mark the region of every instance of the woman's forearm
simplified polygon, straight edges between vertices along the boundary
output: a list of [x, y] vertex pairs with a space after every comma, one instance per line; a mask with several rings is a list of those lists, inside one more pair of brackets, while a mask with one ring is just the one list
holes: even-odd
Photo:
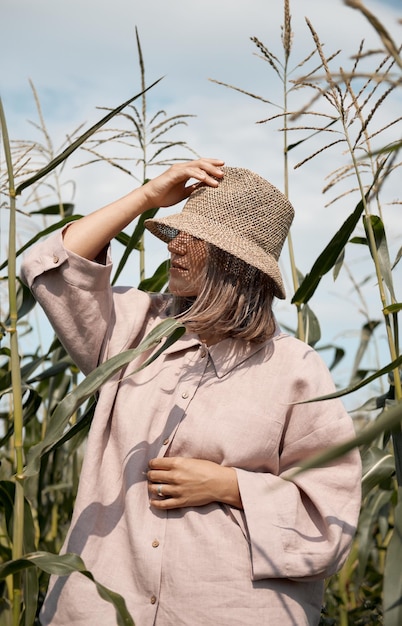
[[139, 187], [120, 199], [72, 223], [64, 233], [64, 244], [66, 248], [84, 258], [94, 260], [110, 241], [129, 224], [145, 211], [151, 208], [143, 187]]
[[[190, 162], [175, 164], [162, 174], [114, 202], [71, 224], [64, 234], [64, 244], [66, 248], [84, 258], [94, 260], [109, 242], [124, 228], [148, 209], [171, 206], [187, 198], [199, 184], [209, 185], [214, 187], [218, 186], [217, 179], [223, 176], [221, 168], [224, 162], [216, 159], [200, 159]], [[187, 185], [190, 179], [194, 179], [199, 182]]]

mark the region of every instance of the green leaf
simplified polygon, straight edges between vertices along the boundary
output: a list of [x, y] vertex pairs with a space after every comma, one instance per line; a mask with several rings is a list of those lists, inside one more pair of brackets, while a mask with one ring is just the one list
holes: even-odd
[[62, 373], [67, 369], [75, 365], [72, 360], [68, 355], [56, 363], [28, 380], [27, 379], [27, 384], [31, 384], [37, 382], [48, 379]]
[[117, 622], [119, 626], [135, 626], [134, 622], [127, 609], [124, 598], [119, 594], [107, 588], [103, 585], [96, 581], [92, 574], [87, 570], [83, 561], [78, 555], [70, 553], [60, 555], [44, 552], [34, 552], [23, 557], [0, 565], [0, 579], [23, 571], [32, 567], [36, 567], [50, 574], [61, 576], [67, 576], [75, 571], [86, 577], [94, 583], [100, 597], [113, 605], [116, 611]]
[[366, 450], [362, 457], [363, 468], [362, 485], [362, 494], [364, 499], [372, 489], [385, 479], [390, 477], [395, 471], [395, 466], [394, 457], [387, 451], [374, 446]]
[[95, 398], [90, 400], [83, 415], [81, 416], [79, 420], [70, 427], [61, 438], [57, 440], [53, 446], [46, 452], [49, 453], [58, 448], [68, 441], [73, 440], [72, 444], [68, 450], [69, 455], [73, 454], [77, 449], [84, 439], [89, 430], [92, 421], [96, 406]]
[[128, 350], [113, 357], [93, 370], [81, 383], [61, 400], [49, 421], [44, 439], [30, 449], [25, 474], [27, 476], [35, 475], [39, 470], [40, 457], [51, 449], [64, 435], [64, 430], [68, 424], [69, 419], [82, 403], [95, 394], [100, 387], [123, 367], [144, 352], [153, 348], [164, 338], [167, 338], [160, 348], [149, 357], [137, 371], [143, 369], [157, 358], [166, 348], [177, 340], [185, 332], [185, 328], [176, 320], [168, 318], [162, 322], [152, 330], [137, 348]]
[[302, 313], [303, 323], [305, 331], [305, 340], [310, 346], [314, 347], [316, 343], [320, 340], [321, 336], [320, 324], [318, 319], [310, 307], [306, 303], [302, 308]]
[[123, 231], [121, 231], [115, 238], [118, 242], [125, 246], [129, 245], [130, 240], [130, 236], [126, 233]]
[[14, 499], [15, 486], [14, 482], [2, 480], [0, 483], [0, 510], [2, 510], [4, 515], [4, 519], [6, 523], [6, 530], [7, 528], [10, 540], [12, 536], [12, 531], [11, 524], [13, 515]]
[[380, 489], [370, 494], [369, 498], [364, 503], [360, 516], [358, 530], [358, 574], [361, 581], [363, 579], [369, 557], [373, 547], [372, 537], [374, 528], [378, 521], [379, 514], [382, 508], [390, 504], [393, 493], [393, 490], [386, 490]]
[[367, 350], [371, 338], [372, 338], [374, 331], [381, 322], [377, 320], [371, 320], [364, 324], [361, 330], [360, 337], [360, 341], [355, 357], [352, 369], [351, 380], [351, 384], [356, 382], [360, 379], [358, 375], [359, 367], [364, 355]]
[[375, 238], [376, 252], [370, 248], [370, 253], [374, 261], [377, 253], [381, 275], [388, 289], [393, 300], [396, 300], [393, 284], [391, 265], [384, 226], [382, 220], [377, 215], [371, 215], [368, 217], [363, 215], [363, 222], [366, 233], [367, 239], [370, 242], [369, 231], [371, 229]]
[[349, 240], [349, 243], [358, 244], [368, 246], [368, 242], [366, 237], [362, 237], [356, 236]]
[[358, 221], [364, 209], [364, 202], [360, 200], [352, 214], [346, 220], [314, 263], [310, 273], [308, 273], [302, 283], [296, 291], [292, 299], [292, 304], [300, 305], [303, 303], [307, 303], [314, 293], [322, 277], [334, 267]]
[[380, 377], [393, 371], [398, 369], [402, 363], [402, 354], [399, 357], [380, 370], [378, 370], [372, 375], [366, 378], [360, 382], [356, 384], [350, 386], [344, 389], [322, 396], [300, 402], [301, 404], [306, 403], [342, 397], [360, 389]]
[[386, 161], [383, 161], [377, 168], [370, 187], [363, 198], [359, 201], [351, 215], [346, 220], [314, 263], [310, 272], [296, 291], [291, 301], [293, 304], [300, 305], [307, 302], [313, 295], [322, 277], [335, 265], [355, 227], [364, 209], [365, 204], [370, 196], [372, 190], [375, 186]]
[[394, 262], [392, 266], [392, 269], [394, 269], [397, 265], [402, 257], [402, 247], [399, 249]]
[[402, 424], [398, 424], [392, 431], [392, 441], [393, 445], [395, 462], [397, 482], [400, 487], [402, 486]]
[[52, 171], [65, 160], [90, 137], [105, 124], [132, 102], [143, 95], [146, 92], [160, 82], [161, 78], [153, 83], [148, 87], [111, 111], [67, 147], [61, 154], [57, 156], [38, 172], [18, 186], [15, 191], [16, 196], [20, 195], [23, 190], [39, 180]]
[[338, 257], [334, 266], [333, 273], [333, 278], [335, 282], [337, 278], [344, 262], [345, 255], [345, 251], [344, 247], [338, 256]]
[[158, 292], [162, 291], [168, 280], [168, 273], [170, 265], [170, 261], [167, 260], [161, 263], [157, 269], [152, 277], [145, 279], [141, 281], [138, 287], [141, 290], [148, 292]]
[[345, 350], [339, 346], [333, 345], [327, 344], [329, 345], [320, 346], [316, 348], [317, 351], [321, 351], [329, 349], [334, 350], [334, 355], [332, 361], [328, 366], [329, 370], [330, 370], [334, 369], [337, 364], [344, 358], [345, 354]]
[[[16, 257], [20, 256], [26, 250], [42, 238], [47, 236], [52, 233], [60, 229], [65, 225], [82, 217], [81, 215], [74, 215], [65, 218], [54, 224], [46, 228], [38, 233], [16, 252]], [[0, 270], [4, 269], [8, 264], [8, 259], [0, 266]]]
[[397, 313], [402, 310], [402, 303], [395, 303], [384, 307], [383, 312], [385, 314], [393, 314]]
[[[24, 383], [31, 375], [37, 368], [41, 363], [46, 360], [46, 355], [41, 357], [35, 358], [30, 361], [24, 365], [21, 369], [21, 378]], [[5, 393], [10, 391], [11, 379], [11, 372], [9, 369], [0, 379], [0, 396]]]
[[301, 472], [317, 467], [321, 467], [346, 454], [355, 448], [369, 444], [385, 431], [391, 430], [402, 423], [402, 401], [389, 408], [386, 408], [376, 420], [363, 428], [356, 437], [336, 446], [331, 447], [323, 452], [312, 457], [301, 464], [299, 469], [289, 474], [288, 479], [290, 480]]
[[[8, 539], [11, 544], [11, 539], [13, 535], [13, 529], [12, 529], [14, 513], [15, 489], [15, 482], [2, 480], [0, 483], [0, 508], [3, 512], [6, 524], [4, 529], [8, 534]], [[24, 499], [24, 535], [23, 539], [24, 543], [24, 550], [29, 552], [34, 551], [36, 547], [35, 540], [35, 528], [30, 504], [26, 497]]]
[[[33, 309], [36, 304], [36, 301], [31, 292], [27, 286], [20, 282], [18, 286], [16, 297], [17, 299], [17, 316], [18, 320], [19, 320], [26, 315]], [[9, 315], [4, 323], [7, 327], [11, 323]]]
[[60, 204], [51, 205], [40, 210], [36, 211], [30, 211], [30, 215], [40, 214], [38, 215], [59, 215], [65, 217], [73, 215], [74, 204], [70, 203], [64, 203], [60, 205]]
[[112, 284], [116, 284], [116, 282], [122, 271], [132, 251], [140, 248], [140, 241], [145, 229], [144, 224], [145, 220], [149, 218], [153, 218], [156, 214], [159, 209], [155, 208], [154, 209], [150, 209], [141, 215], [137, 223], [132, 235], [127, 243], [126, 248], [124, 252], [114, 275], [113, 279]]
[[37, 572], [34, 567], [26, 569], [24, 573], [23, 586], [23, 590], [25, 613], [25, 625], [30, 626], [35, 623], [35, 619], [37, 611], [39, 588], [39, 584]]
[[384, 601], [384, 626], [400, 626], [402, 623], [402, 569], [401, 565], [402, 561], [402, 487], [398, 488], [398, 503], [395, 508], [394, 513], [394, 528], [391, 540], [388, 546], [385, 563], [383, 591]]

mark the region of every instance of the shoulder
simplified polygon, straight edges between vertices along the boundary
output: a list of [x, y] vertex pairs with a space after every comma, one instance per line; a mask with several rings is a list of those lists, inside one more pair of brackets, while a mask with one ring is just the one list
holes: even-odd
[[113, 320], [109, 327], [107, 355], [110, 356], [141, 341], [156, 323], [166, 316], [165, 310], [169, 299], [163, 294], [156, 294], [142, 291], [136, 288], [120, 286], [112, 288], [113, 308]]
[[314, 378], [326, 381], [328, 385], [332, 387], [333, 383], [331, 374], [327, 365], [319, 353], [312, 347], [306, 343], [280, 330], [266, 346], [266, 358], [272, 361], [271, 365], [275, 367], [276, 371], [287, 377], [288, 381], [292, 380], [301, 383], [308, 380], [311, 383]]
[[321, 358], [315, 349], [308, 344], [287, 333], [281, 331], [272, 338], [277, 351], [286, 353], [293, 356], [295, 358], [299, 358], [303, 359], [308, 358], [321, 360]]
[[131, 318], [135, 310], [138, 316], [143, 314], [144, 318], [146, 315], [157, 316], [162, 314], [166, 309], [170, 299], [167, 295], [159, 293], [152, 293], [143, 291], [131, 286], [119, 286], [112, 289], [113, 300], [117, 314], [122, 314], [129, 313]]

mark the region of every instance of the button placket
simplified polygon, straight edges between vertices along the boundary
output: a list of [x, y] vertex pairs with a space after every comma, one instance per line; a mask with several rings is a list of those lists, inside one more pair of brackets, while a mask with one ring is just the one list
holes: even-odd
[[[166, 446], [171, 445], [174, 439], [176, 433], [192, 399], [204, 374], [207, 367], [207, 361], [199, 359], [200, 351], [193, 353], [192, 357], [186, 364], [186, 369], [191, 368], [195, 376], [192, 379], [192, 383], [188, 383], [187, 377], [183, 376], [179, 381], [176, 388], [177, 408], [180, 409], [181, 415], [169, 435], [165, 435], [161, 443], [160, 455], [166, 454]], [[209, 355], [208, 349], [201, 344], [200, 343], [199, 348], [204, 348], [205, 352], [205, 356]]]

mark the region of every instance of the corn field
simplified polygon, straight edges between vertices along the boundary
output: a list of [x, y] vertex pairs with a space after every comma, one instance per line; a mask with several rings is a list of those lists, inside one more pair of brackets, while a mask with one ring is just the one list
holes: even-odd
[[[402, 86], [402, 52], [380, 21], [358, 0], [344, 0], [377, 32], [380, 48], [373, 52], [360, 43], [347, 68], [337, 66], [338, 51], [327, 51], [311, 21], [306, 19], [312, 52], [305, 58], [293, 61], [292, 44], [297, 34], [292, 31], [290, 0], [283, 0], [282, 55], [279, 59], [261, 39], [251, 38], [269, 79], [281, 82], [283, 102], [270, 103], [263, 96], [213, 78], [217, 89], [231, 89], [234, 97], [261, 101], [266, 107], [266, 117], [258, 121], [262, 128], [282, 131], [284, 190], [288, 195], [293, 175], [288, 159], [298, 152], [297, 170], [330, 152], [337, 155], [338, 166], [323, 182], [326, 211], [341, 202], [350, 206], [348, 217], [328, 241], [322, 241], [322, 251], [304, 276], [298, 267], [291, 231], [287, 247], [292, 276], [291, 310], [294, 321], [292, 332], [300, 339], [320, 349], [320, 322], [314, 312], [323, 276], [349, 271], [345, 262], [350, 247], [358, 247], [365, 256], [370, 283], [377, 289], [377, 312], [365, 321], [347, 386], [332, 394], [344, 398], [363, 393], [366, 399], [355, 414], [356, 438], [307, 461], [301, 471], [329, 461], [358, 446], [363, 459], [362, 504], [358, 530], [348, 560], [340, 572], [327, 581], [320, 626], [375, 624], [398, 626], [402, 623], [402, 397], [399, 320], [402, 303], [396, 278], [402, 255], [402, 242], [395, 255], [388, 244], [390, 232], [401, 237], [401, 227], [387, 221], [387, 206], [382, 197], [390, 181], [401, 179], [402, 116], [387, 103]], [[77, 554], [58, 555], [70, 523], [85, 445], [99, 387], [124, 365], [165, 336], [171, 343], [183, 331], [175, 320], [166, 321], [137, 348], [112, 358], [84, 379], [55, 336], [49, 344], [26, 350], [27, 340], [41, 320], [34, 299], [18, 277], [19, 258], [32, 244], [81, 216], [64, 196], [66, 164], [70, 155], [79, 149], [88, 159], [84, 167], [95, 167], [99, 161], [135, 177], [139, 185], [149, 179], [151, 168], [190, 158], [197, 152], [175, 135], [191, 123], [191, 114], [170, 114], [154, 110], [152, 96], [157, 81], [147, 85], [139, 34], [135, 32], [141, 90], [117, 108], [105, 110], [102, 119], [83, 133], [80, 126], [60, 149], [55, 151], [42, 113], [39, 94], [31, 83], [42, 143], [17, 140], [8, 136], [6, 112], [0, 102], [0, 117], [4, 159], [1, 170], [2, 211], [7, 213], [8, 229], [7, 253], [0, 260], [2, 282], [0, 375], [0, 625], [13, 626], [39, 624], [38, 616], [50, 574], [67, 575], [75, 570], [92, 580], [102, 598], [115, 606], [117, 625], [134, 625], [122, 596], [98, 583]], [[156, 214], [157, 208], [142, 216], [132, 229], [117, 235], [119, 256], [112, 282], [117, 283], [128, 261], [138, 263], [141, 289], [158, 292], [166, 287], [168, 264], [164, 261], [150, 277], [147, 272], [147, 255], [144, 244], [144, 220]], [[388, 353], [369, 369], [361, 365], [379, 323], [385, 330]], [[36, 229], [21, 245], [18, 233], [22, 198]], [[333, 345], [332, 369], [346, 356]], [[351, 276], [356, 291], [364, 302], [364, 286]], [[385, 109], [387, 122], [381, 125], [376, 120]], [[130, 164], [121, 155], [132, 154]]]

